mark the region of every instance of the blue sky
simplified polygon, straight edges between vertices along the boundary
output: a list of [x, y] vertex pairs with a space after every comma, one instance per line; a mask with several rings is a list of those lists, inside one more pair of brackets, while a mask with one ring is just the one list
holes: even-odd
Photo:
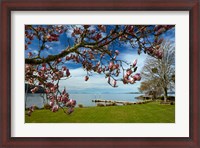
[[[69, 60], [66, 64], [66, 65], [69, 69], [72, 77], [66, 80], [61, 80], [60, 83], [60, 88], [62, 88], [66, 87], [67, 91], [72, 94], [80, 93], [78, 94], [87, 93], [99, 94], [106, 93], [121, 93], [134, 92], [138, 92], [138, 88], [140, 85], [141, 81], [137, 81], [136, 83], [131, 85], [132, 84], [125, 85], [121, 83], [123, 82], [118, 82], [118, 87], [114, 88], [107, 84], [107, 79], [105, 79], [105, 75], [101, 74], [95, 74], [94, 72], [87, 82], [83, 80], [85, 76], [86, 76], [87, 72], [83, 70], [81, 65], [80, 64], [76, 64], [70, 61]], [[128, 63], [132, 63], [136, 58], [138, 60], [137, 67], [138, 65], [137, 73], [140, 73], [143, 66], [145, 60], [149, 55], [142, 53], [139, 56], [137, 53], [137, 49], [133, 49], [129, 44], [127, 44], [120, 47], [115, 47], [115, 49], [120, 51], [120, 54], [118, 58], [127, 61]], [[59, 37], [59, 41], [55, 42], [47, 43], [48, 49], [41, 52], [41, 55], [45, 57], [50, 54], [56, 54], [58, 53], [67, 47], [71, 40], [67, 41], [67, 39], [71, 37], [72, 30], [70, 30], [66, 33], [64, 33]], [[162, 36], [164, 39], [169, 40], [175, 44], [175, 28], [173, 29], [168, 31], [164, 34]], [[38, 40], [34, 40], [32, 44], [30, 45], [28, 50], [25, 51], [25, 57], [27, 57], [28, 52], [31, 52], [37, 54], [38, 52]]]

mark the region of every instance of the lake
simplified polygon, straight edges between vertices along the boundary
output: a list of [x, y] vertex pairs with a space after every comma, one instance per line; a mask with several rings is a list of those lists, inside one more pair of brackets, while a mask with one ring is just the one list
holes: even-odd
[[[122, 101], [137, 102], [141, 100], [134, 98], [143, 94], [70, 94], [70, 99], [75, 99], [77, 101], [77, 105], [75, 106], [78, 106], [78, 104], [82, 104], [84, 107], [89, 106], [96, 106], [96, 103], [91, 101], [97, 99], [105, 100]], [[43, 94], [28, 94], [27, 100], [26, 103], [26, 107], [30, 107], [31, 105], [35, 105], [40, 108], [42, 108], [44, 103], [46, 103], [46, 100], [43, 100], [43, 97], [40, 96]], [[44, 98], [46, 98], [45, 96]]]

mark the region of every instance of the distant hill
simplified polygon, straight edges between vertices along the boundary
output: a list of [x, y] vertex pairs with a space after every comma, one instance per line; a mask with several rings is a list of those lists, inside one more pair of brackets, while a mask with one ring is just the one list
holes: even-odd
[[129, 92], [126, 94], [143, 94], [140, 92]]
[[[25, 84], [25, 91], [26, 93], [28, 87], [28, 93], [32, 93], [31, 90], [32, 89], [35, 87], [37, 87], [29, 84]], [[44, 88], [40, 86], [36, 86], [39, 88], [37, 92], [34, 93], [45, 93], [44, 90]]]

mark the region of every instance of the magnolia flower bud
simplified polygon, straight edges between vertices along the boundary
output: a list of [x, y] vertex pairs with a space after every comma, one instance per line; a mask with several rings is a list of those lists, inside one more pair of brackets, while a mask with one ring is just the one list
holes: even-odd
[[89, 77], [87, 76], [85, 76], [85, 81], [88, 81]]
[[109, 69], [113, 69], [112, 68], [114, 64], [112, 60], [109, 64]]
[[66, 92], [65, 88], [64, 90], [63, 88], [62, 94], [65, 94]]
[[117, 83], [115, 79], [114, 82], [113, 86], [114, 86], [115, 88]]
[[98, 67], [100, 66], [100, 61], [95, 65]]
[[161, 28], [157, 31], [157, 35], [159, 35], [166, 31], [166, 29], [165, 28]]
[[115, 67], [117, 70], [119, 68], [119, 64], [116, 64]]
[[101, 74], [102, 70], [102, 68], [98, 68], [97, 72], [100, 74]]
[[74, 110], [73, 108], [69, 108], [67, 112], [69, 113], [67, 114], [71, 114]]
[[44, 63], [43, 62], [42, 67], [46, 67], [46, 63]]
[[110, 77], [108, 77], [108, 82], [110, 85]]
[[133, 62], [133, 67], [135, 67], [137, 63], [137, 59], [136, 58]]
[[70, 75], [69, 69], [66, 69], [66, 76], [69, 77]]
[[149, 52], [147, 53], [151, 53], [152, 54], [154, 50], [152, 50], [154, 49], [150, 47], [145, 49]]
[[66, 65], [65, 67], [64, 65], [62, 68], [63, 71], [66, 71], [67, 69]]
[[119, 55], [119, 51], [117, 50], [115, 50], [115, 54], [118, 55]]
[[62, 59], [60, 58], [58, 59], [57, 60], [58, 63], [62, 61]]
[[54, 92], [55, 88], [53, 87], [50, 88], [51, 92]]
[[32, 52], [28, 52], [28, 57], [31, 57], [32, 56]]

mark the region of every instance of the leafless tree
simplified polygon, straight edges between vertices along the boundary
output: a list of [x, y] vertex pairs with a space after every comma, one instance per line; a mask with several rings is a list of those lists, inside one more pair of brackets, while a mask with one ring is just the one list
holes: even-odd
[[[149, 90], [150, 92], [153, 87], [155, 92], [155, 90], [157, 90], [158, 91], [161, 87], [162, 91], [163, 96], [164, 94], [164, 101], [167, 102], [168, 90], [172, 90], [175, 89], [175, 49], [174, 45], [170, 42], [169, 41], [165, 41], [161, 44], [160, 49], [162, 51], [163, 55], [161, 59], [150, 57], [147, 58], [145, 62], [145, 64], [142, 70], [142, 77], [145, 83], [149, 85]], [[157, 86], [157, 89], [154, 88]]]

